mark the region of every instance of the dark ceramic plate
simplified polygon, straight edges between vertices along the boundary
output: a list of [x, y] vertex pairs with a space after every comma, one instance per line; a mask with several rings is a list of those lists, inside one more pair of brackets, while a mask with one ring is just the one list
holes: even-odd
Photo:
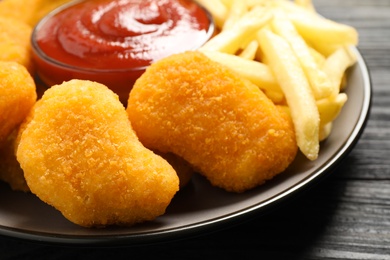
[[368, 117], [371, 101], [371, 87], [369, 74], [366, 65], [359, 52], [355, 50], [358, 56], [358, 63], [349, 70], [347, 90], [348, 100], [337, 120], [335, 121], [333, 131], [328, 139], [322, 143], [319, 158], [312, 163], [299, 154], [289, 169], [264, 185], [248, 192], [241, 194], [228, 193], [220, 189], [211, 186], [206, 180], [199, 176], [195, 176], [187, 187], [178, 193], [167, 210], [166, 214], [149, 223], [142, 224], [127, 228], [112, 227], [103, 229], [91, 229], [83, 228], [73, 224], [64, 218], [58, 211], [42, 202], [32, 194], [11, 191], [6, 184], [0, 184], [0, 234], [2, 235], [41, 242], [78, 245], [132, 245], [158, 242], [181, 238], [214, 230], [231, 225], [251, 216], [262, 214], [280, 202], [332, 172], [335, 167], [351, 150], [361, 134]]

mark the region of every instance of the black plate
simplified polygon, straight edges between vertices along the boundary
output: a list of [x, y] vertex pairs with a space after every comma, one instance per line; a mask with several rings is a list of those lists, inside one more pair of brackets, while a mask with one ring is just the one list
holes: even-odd
[[166, 214], [149, 223], [142, 224], [127, 228], [112, 227], [103, 229], [91, 229], [83, 228], [73, 224], [64, 218], [58, 211], [42, 202], [32, 194], [11, 191], [6, 184], [0, 184], [0, 234], [13, 237], [49, 243], [55, 243], [79, 245], [132, 245], [164, 241], [215, 230], [216, 228], [228, 225], [250, 215], [257, 215], [268, 210], [274, 205], [329, 173], [350, 151], [360, 136], [367, 120], [371, 103], [371, 85], [368, 70], [360, 53], [355, 49], [359, 62], [349, 70], [347, 90], [348, 100], [334, 125], [333, 132], [327, 140], [322, 143], [319, 158], [312, 163], [299, 154], [289, 169], [264, 185], [248, 192], [241, 194], [228, 193], [220, 189], [212, 187], [206, 180], [199, 176], [195, 176], [187, 187], [178, 193], [167, 210]]

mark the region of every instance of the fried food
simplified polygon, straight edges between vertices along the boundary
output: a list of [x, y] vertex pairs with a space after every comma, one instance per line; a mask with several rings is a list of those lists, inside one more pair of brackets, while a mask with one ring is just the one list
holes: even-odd
[[17, 62], [24, 66], [31, 72], [33, 71], [33, 66], [31, 60], [31, 52], [30, 39], [32, 31], [32, 27], [16, 19], [2, 17], [0, 14], [0, 61], [12, 61]]
[[36, 101], [37, 96], [35, 84], [33, 79], [25, 67], [15, 62], [8, 62], [0, 61], [0, 147], [5, 140], [6, 140], [8, 136], [24, 119]]
[[38, 21], [51, 11], [65, 3], [70, 2], [70, 0], [28, 0], [30, 1], [22, 0], [2, 0], [0, 3], [0, 17], [6, 17], [18, 20], [31, 26], [35, 26]]
[[74, 80], [50, 87], [31, 111], [28, 122], [20, 137], [17, 153], [17, 158], [24, 172], [27, 183], [33, 193], [43, 201], [55, 207], [69, 220], [81, 226], [90, 227], [113, 225], [123, 225], [127, 226], [154, 219], [164, 213], [171, 200], [179, 188], [179, 180], [172, 166], [165, 160], [142, 145], [133, 131], [125, 110], [117, 95], [103, 85], [95, 82], [78, 80]]
[[[5, 17], [13, 19], [23, 23], [28, 24], [33, 20], [34, 12], [36, 9], [38, 1], [42, 1], [40, 0], [31, 0], [27, 1], [23, 0], [4, 0], [0, 1], [0, 17]], [[33, 24], [30, 25], [33, 26]]]
[[188, 52], [168, 57], [153, 64], [147, 70], [136, 82], [130, 94], [127, 110], [130, 120], [140, 140], [146, 147], [164, 152], [171, 152], [186, 160], [210, 181], [214, 185], [233, 192], [242, 192], [255, 187], [272, 178], [286, 169], [296, 156], [297, 148], [294, 130], [291, 119], [285, 112], [274, 105], [257, 86], [242, 78], [226, 67], [211, 60], [199, 52]]
[[[331, 134], [333, 121], [337, 118], [339, 110], [344, 104], [340, 102], [335, 102], [335, 97], [342, 91], [346, 81], [346, 69], [357, 63], [352, 46], [357, 46], [359, 38], [357, 30], [350, 26], [327, 19], [317, 12], [311, 0], [251, 0], [247, 1], [237, 0], [216, 0], [219, 4], [209, 4], [205, 5], [216, 20], [221, 32], [199, 49], [210, 58], [227, 66], [238, 73], [243, 77], [258, 85], [275, 104], [287, 105], [293, 121], [299, 150], [308, 159], [312, 161], [318, 159], [321, 143]], [[332, 122], [327, 122], [320, 116], [332, 114]], [[247, 17], [258, 16], [255, 22]], [[319, 100], [322, 107], [315, 107]], [[254, 29], [248, 33], [248, 28]], [[197, 0], [203, 4], [203, 0]], [[318, 110], [322, 110], [322, 114]]]
[[8, 62], [0, 61], [0, 180], [7, 182], [13, 190], [23, 191], [27, 192], [29, 189], [25, 181], [24, 176], [19, 164], [16, 159], [15, 151], [16, 139], [19, 127], [19, 126], [26, 117], [29, 111], [35, 103], [37, 98], [35, 83], [25, 67], [15, 62]]

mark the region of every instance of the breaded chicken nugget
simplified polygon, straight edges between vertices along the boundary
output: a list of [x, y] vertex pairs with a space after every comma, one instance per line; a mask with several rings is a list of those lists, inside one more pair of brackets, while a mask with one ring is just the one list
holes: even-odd
[[113, 224], [130, 226], [136, 223], [152, 220], [164, 213], [171, 200], [179, 188], [179, 181], [175, 171], [164, 159], [142, 145], [133, 131], [125, 110], [117, 95], [103, 85], [96, 82], [73, 80], [49, 88], [32, 109], [30, 119], [21, 135], [17, 151], [17, 158], [24, 172], [27, 183], [32, 193], [36, 194], [41, 200], [55, 207], [69, 220], [79, 225], [87, 227], [113, 225]]
[[24, 119], [36, 101], [37, 97], [35, 84], [33, 79], [25, 67], [15, 62], [6, 62], [0, 61], [0, 147], [5, 140], [6, 140], [8, 136]]
[[[22, 0], [3, 0], [1, 1], [0, 2], [0, 17], [12, 18], [13, 19], [26, 24], [29, 24], [32, 19], [33, 16], [37, 6], [37, 2], [42, 0], [28, 0], [30, 1]], [[33, 26], [32, 23], [31, 26]]]
[[202, 54], [197, 52], [187, 52], [168, 57], [151, 65], [135, 84], [130, 94], [127, 110], [131, 122], [141, 142], [147, 147], [164, 152], [171, 152], [185, 159], [210, 181], [213, 185], [223, 188], [228, 191], [241, 192], [256, 187], [286, 169], [296, 156], [297, 148], [293, 125], [289, 116], [279, 109], [254, 85], [242, 79], [224, 66], [212, 61]]
[[30, 39], [32, 31], [32, 27], [16, 19], [7, 18], [0, 16], [0, 61], [12, 61], [17, 62], [24, 66], [32, 73], [33, 71], [33, 67], [31, 59], [31, 50]]
[[[9, 134], [2, 146], [0, 146], [0, 180], [5, 182], [15, 191], [30, 192], [30, 190], [25, 179], [24, 174], [19, 162], [17, 161], [16, 154], [17, 148], [19, 144], [21, 135], [29, 122], [31, 121], [33, 113], [30, 108], [30, 111], [19, 126], [14, 129], [10, 135]], [[33, 104], [37, 107], [37, 102]]]
[[6, 17], [18, 20], [31, 26], [35, 26], [38, 21], [51, 11], [65, 3], [72, 1], [70, 0], [27, 0], [29, 1], [23, 0], [2, 0], [0, 3], [0, 17]]

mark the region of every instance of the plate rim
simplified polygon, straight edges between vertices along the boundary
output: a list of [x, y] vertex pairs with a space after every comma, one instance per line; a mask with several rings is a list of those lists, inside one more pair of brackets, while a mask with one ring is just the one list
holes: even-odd
[[258, 217], [272, 207], [278, 206], [287, 199], [327, 176], [339, 165], [355, 146], [363, 132], [369, 118], [372, 104], [372, 81], [369, 69], [365, 60], [358, 47], [351, 47], [357, 57], [357, 63], [353, 66], [358, 66], [363, 82], [363, 103], [353, 130], [344, 143], [331, 158], [325, 162], [311, 174], [292, 186], [263, 201], [245, 208], [239, 209], [226, 215], [183, 226], [167, 229], [154, 231], [115, 235], [111, 234], [106, 235], [102, 234], [96, 235], [80, 235], [56, 234], [44, 232], [23, 230], [23, 229], [0, 225], [0, 235], [16, 238], [24, 240], [49, 244], [63, 244], [77, 246], [92, 246], [96, 245], [103, 246], [130, 246], [144, 244], [159, 243], [166, 239], [172, 241], [205, 234], [240, 224], [242, 220], [248, 220], [256, 215]]

